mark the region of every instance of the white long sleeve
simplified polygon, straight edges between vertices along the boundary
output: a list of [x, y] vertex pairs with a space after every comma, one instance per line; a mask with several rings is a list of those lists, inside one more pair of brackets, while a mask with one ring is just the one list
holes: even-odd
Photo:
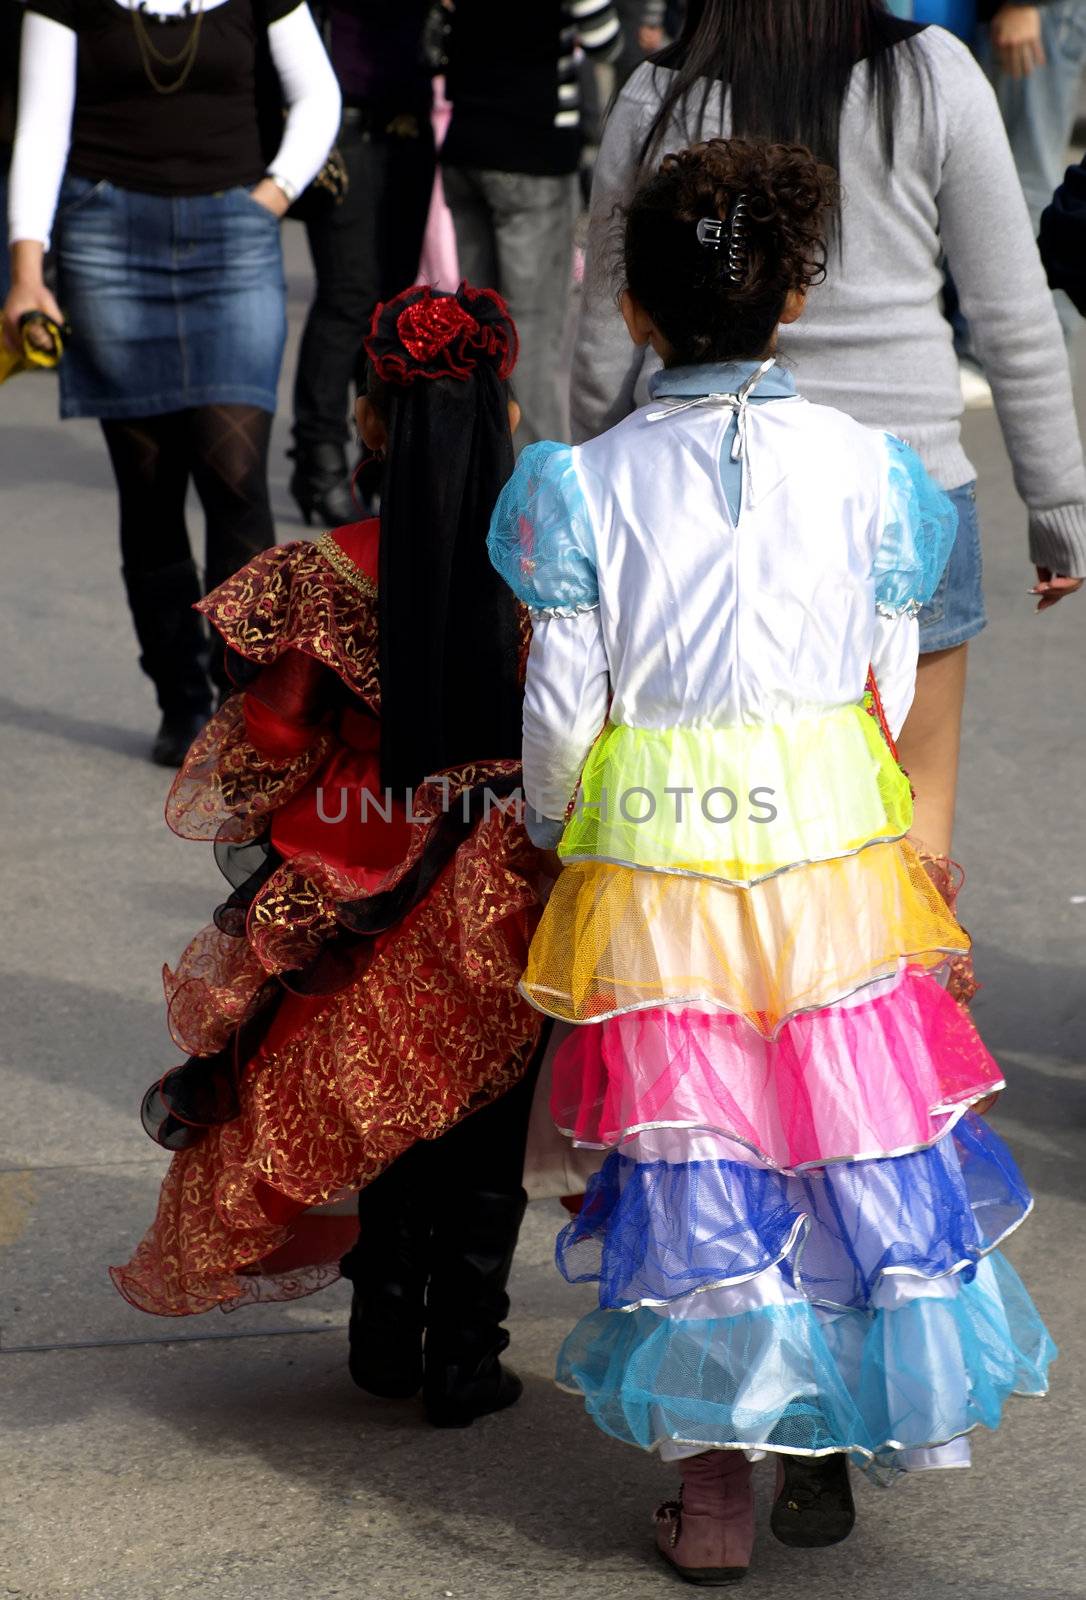
[[22, 27], [18, 110], [9, 191], [9, 239], [13, 243], [19, 240], [39, 241], [48, 246], [69, 148], [76, 87], [77, 37], [73, 30], [31, 11], [26, 13]]
[[919, 624], [916, 617], [904, 613], [896, 616], [877, 615], [871, 663], [887, 723], [893, 738], [897, 740], [914, 698], [919, 647]]
[[337, 135], [341, 116], [341, 95], [339, 84], [307, 4], [303, 3], [268, 28], [269, 47], [288, 111], [282, 141], [268, 171], [284, 179], [296, 193], [301, 193], [319, 171]]
[[[10, 185], [9, 240], [38, 240], [48, 245], [69, 150], [75, 97], [78, 41], [75, 31], [30, 11], [23, 22], [18, 116]], [[341, 108], [340, 88], [308, 6], [303, 3], [268, 28], [269, 47], [288, 111], [282, 141], [270, 168], [299, 194], [319, 170], [338, 132]], [[170, 0], [162, 0], [164, 10], [171, 9]]]
[[525, 690], [523, 721], [523, 763], [525, 796], [530, 810], [555, 822], [563, 818], [579, 781], [584, 762], [606, 718], [610, 694], [610, 681], [599, 611], [595, 609], [571, 617], [535, 615]]

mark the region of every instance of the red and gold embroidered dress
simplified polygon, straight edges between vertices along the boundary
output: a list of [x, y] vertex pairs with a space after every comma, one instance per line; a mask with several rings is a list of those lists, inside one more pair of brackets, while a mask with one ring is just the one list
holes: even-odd
[[510, 1088], [526, 1070], [542, 1019], [516, 992], [536, 920], [536, 855], [506, 800], [520, 779], [514, 761], [479, 763], [437, 775], [405, 804], [380, 790], [377, 588], [379, 523], [374, 520], [265, 552], [204, 600], [200, 607], [252, 677], [244, 691], [230, 698], [194, 744], [168, 795], [167, 821], [181, 837], [212, 842], [235, 891], [164, 976], [170, 1033], [190, 1059], [149, 1091], [143, 1111], [147, 1128], [174, 1152], [154, 1223], [128, 1264], [111, 1272], [119, 1292], [142, 1310], [168, 1316], [306, 1294], [331, 1282], [358, 1226], [342, 1203], [419, 1139], [432, 1139]]

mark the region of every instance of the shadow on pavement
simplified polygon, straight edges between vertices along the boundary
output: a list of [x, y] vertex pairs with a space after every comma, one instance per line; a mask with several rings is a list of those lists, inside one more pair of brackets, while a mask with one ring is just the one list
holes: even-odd
[[136, 730], [101, 721], [84, 719], [39, 707], [29, 706], [0, 696], [0, 721], [9, 729], [35, 733], [77, 744], [91, 746], [146, 763], [153, 730], [150, 717], [146, 730]]

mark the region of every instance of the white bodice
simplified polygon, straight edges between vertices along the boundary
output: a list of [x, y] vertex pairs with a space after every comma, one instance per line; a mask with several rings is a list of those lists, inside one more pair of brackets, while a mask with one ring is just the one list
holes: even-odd
[[723, 407], [699, 406], [660, 418], [659, 404], [642, 409], [603, 436], [574, 450], [573, 461], [593, 528], [602, 633], [612, 682], [611, 721], [644, 728], [776, 722], [798, 710], [846, 704], [860, 699], [874, 651], [877, 622], [874, 569], [886, 516], [887, 468], [884, 438], [837, 412], [790, 397], [753, 407], [747, 413], [740, 512], [733, 522], [720, 477], [721, 446], [732, 414]]

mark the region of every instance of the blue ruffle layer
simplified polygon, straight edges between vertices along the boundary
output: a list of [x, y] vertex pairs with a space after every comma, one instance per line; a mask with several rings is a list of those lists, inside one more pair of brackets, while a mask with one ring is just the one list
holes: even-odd
[[934, 1277], [960, 1270], [971, 1276], [975, 1263], [1023, 1219], [1031, 1205], [1030, 1194], [1007, 1147], [984, 1119], [970, 1113], [934, 1146], [907, 1156], [840, 1164], [788, 1176], [756, 1166], [724, 1160], [640, 1164], [619, 1153], [612, 1153], [589, 1185], [583, 1211], [559, 1234], [557, 1265], [570, 1282], [599, 1281], [601, 1308], [616, 1309], [664, 1303], [708, 1288], [750, 1278], [779, 1262], [786, 1282], [817, 1303], [839, 1308], [865, 1308], [882, 1275], [896, 1270]]
[[1016, 1273], [997, 1251], [949, 1298], [918, 1298], [894, 1310], [821, 1314], [804, 1301], [703, 1320], [674, 1320], [647, 1309], [629, 1313], [594, 1311], [577, 1325], [558, 1354], [558, 1382], [584, 1395], [587, 1409], [604, 1432], [648, 1450], [667, 1440], [709, 1447], [737, 1446], [799, 1452], [849, 1451], [876, 1476], [884, 1478], [900, 1467], [899, 1451], [940, 1445], [980, 1425], [995, 1429], [1010, 1394], [1043, 1394], [1055, 1348]]

